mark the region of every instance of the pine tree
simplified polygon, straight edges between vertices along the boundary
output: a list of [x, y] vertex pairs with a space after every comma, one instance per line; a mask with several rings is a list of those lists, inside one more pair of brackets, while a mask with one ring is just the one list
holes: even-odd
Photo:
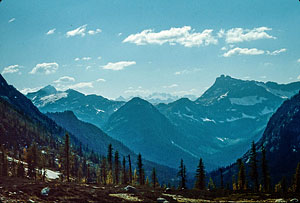
[[252, 146], [250, 154], [250, 176], [254, 186], [254, 188], [253, 188], [255, 192], [257, 192], [259, 188], [258, 178], [257, 163], [257, 158], [256, 149], [254, 141], [252, 142]]
[[205, 175], [204, 164], [202, 158], [200, 158], [199, 164], [197, 169], [196, 172], [196, 177], [195, 188], [197, 189], [204, 190], [205, 188]]
[[210, 178], [208, 184], [209, 191], [210, 190], [214, 190], [215, 189], [215, 185], [211, 177]]
[[36, 169], [38, 168], [39, 162], [39, 156], [37, 147], [36, 143], [32, 143], [34, 144], [29, 148], [27, 155], [28, 171], [28, 176], [32, 178], [36, 179]]
[[103, 157], [101, 161], [100, 172], [101, 176], [101, 180], [104, 185], [106, 185], [107, 172], [106, 163], [106, 159]]
[[232, 187], [233, 191], [239, 190], [238, 189], [238, 188], [235, 175], [233, 175], [232, 178]]
[[242, 160], [243, 159], [239, 159], [238, 158], [237, 163], [239, 169], [238, 176], [238, 182], [237, 184], [238, 190], [242, 191], [242, 190], [246, 189], [246, 177], [245, 166]]
[[132, 184], [137, 185], [138, 183], [138, 178], [137, 171], [138, 170], [134, 169], [134, 173], [132, 181]]
[[17, 177], [24, 178], [25, 176], [25, 171], [23, 163], [20, 161], [19, 160], [17, 167]]
[[186, 187], [186, 169], [182, 159], [181, 158], [179, 169], [178, 175], [180, 179], [179, 186], [180, 189], [185, 189]]
[[130, 155], [128, 155], [128, 161], [129, 173], [128, 171], [129, 175], [129, 182], [132, 183], [132, 173], [131, 160]]
[[120, 171], [120, 167], [119, 163], [120, 163], [119, 159], [119, 155], [118, 151], [115, 151], [115, 175], [114, 173], [115, 177], [114, 175], [115, 179], [115, 184], [119, 184], [119, 177]]
[[155, 188], [157, 183], [156, 171], [154, 167], [152, 170], [151, 178], [152, 180], [152, 184], [153, 188]]
[[294, 181], [295, 187], [294, 185], [295, 191], [295, 192], [299, 194], [300, 190], [300, 161], [297, 165], [296, 172], [294, 177]]
[[112, 157], [113, 151], [112, 144], [109, 144], [108, 149], [107, 162], [108, 160], [108, 168], [109, 166], [108, 170], [112, 170]]
[[219, 169], [220, 175], [220, 188], [223, 189], [224, 189], [223, 175], [223, 169], [221, 168]]
[[1, 172], [1, 175], [5, 177], [8, 176], [8, 163], [7, 158], [6, 151], [3, 145], [1, 147], [1, 159], [2, 167], [0, 168]]
[[70, 182], [70, 144], [69, 135], [70, 134], [66, 133], [65, 138], [65, 150], [64, 148], [65, 154], [65, 167], [67, 179], [68, 182]]
[[123, 158], [123, 163], [122, 161], [123, 167], [122, 166], [123, 173], [122, 171], [123, 178], [122, 182], [123, 184], [127, 184], [128, 181], [126, 169], [126, 160], [124, 155]]
[[261, 162], [262, 166], [261, 165], [262, 169], [263, 183], [264, 192], [268, 192], [270, 188], [270, 177], [269, 173], [268, 168], [266, 157], [266, 151], [263, 145], [262, 148], [262, 164]]
[[143, 181], [144, 183], [143, 178], [144, 180], [143, 174], [143, 170], [142, 157], [140, 153], [138, 155], [137, 165], [138, 167], [138, 174], [139, 184], [142, 185], [143, 185]]

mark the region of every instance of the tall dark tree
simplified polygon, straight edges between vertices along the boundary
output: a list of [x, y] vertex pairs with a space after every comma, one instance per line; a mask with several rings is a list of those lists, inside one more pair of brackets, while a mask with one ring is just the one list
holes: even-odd
[[122, 178], [123, 178], [122, 182], [123, 184], [127, 184], [128, 181], [126, 169], [126, 161], [125, 156], [123, 156], [123, 160], [122, 165], [123, 165], [122, 170], [122, 176], [123, 174]]
[[238, 159], [237, 162], [238, 167], [239, 171], [238, 174], [238, 178], [237, 189], [241, 191], [245, 189], [246, 189], [246, 175], [244, 161], [243, 163], [242, 159]]
[[250, 176], [253, 183], [253, 187], [254, 191], [256, 191], [257, 192], [259, 188], [258, 176], [257, 163], [257, 158], [256, 147], [254, 142], [253, 140], [251, 149], [250, 154]]
[[0, 159], [1, 166], [0, 170], [1, 170], [0, 172], [1, 176], [8, 176], [8, 163], [7, 158], [6, 151], [3, 145], [1, 147], [1, 161]]
[[24, 167], [23, 162], [19, 161], [17, 167], [17, 177], [24, 178], [25, 174], [25, 170]]
[[204, 190], [205, 188], [205, 175], [204, 164], [202, 158], [200, 158], [199, 164], [196, 171], [196, 177], [195, 188], [197, 189]]
[[299, 194], [300, 192], [300, 161], [297, 165], [296, 171], [294, 179], [295, 188], [295, 192]]
[[106, 159], [104, 156], [101, 160], [100, 172], [101, 180], [104, 185], [106, 185], [107, 170], [106, 165]]
[[67, 179], [68, 182], [70, 182], [70, 142], [69, 135], [70, 134], [66, 133], [65, 138], [65, 144], [64, 148], [65, 158], [64, 156], [65, 160], [65, 167]]
[[268, 192], [270, 189], [270, 177], [268, 169], [267, 161], [266, 156], [266, 151], [263, 145], [262, 147], [262, 161], [261, 159], [262, 175], [264, 192]]
[[219, 169], [220, 175], [220, 188], [223, 189], [224, 189], [224, 185], [223, 176], [223, 169], [221, 168]]
[[39, 160], [39, 156], [37, 147], [36, 143], [32, 143], [34, 144], [29, 148], [27, 155], [27, 160], [26, 160], [28, 164], [28, 176], [32, 178], [36, 179], [36, 170], [38, 166]]
[[151, 177], [152, 181], [152, 185], [154, 189], [155, 188], [157, 183], [156, 171], [154, 167], [152, 170]]
[[132, 172], [131, 159], [130, 155], [128, 155], [128, 161], [129, 173], [128, 171], [129, 175], [129, 182], [132, 183]]
[[138, 167], [138, 176], [139, 184], [142, 185], [143, 185], [144, 181], [143, 178], [144, 180], [143, 170], [142, 157], [140, 153], [138, 155], [137, 165]]
[[182, 159], [181, 158], [179, 169], [178, 175], [180, 179], [179, 186], [180, 189], [183, 189], [181, 188], [185, 189], [186, 187], [186, 169]]
[[115, 179], [115, 184], [119, 184], [119, 177], [120, 171], [120, 167], [119, 163], [120, 163], [119, 159], [119, 155], [118, 151], [115, 151], [115, 157], [114, 155], [115, 161], [114, 159], [115, 169], [115, 177], [114, 175]]
[[109, 144], [108, 149], [107, 159], [108, 165], [108, 170], [112, 171], [112, 163], [113, 149], [112, 144]]

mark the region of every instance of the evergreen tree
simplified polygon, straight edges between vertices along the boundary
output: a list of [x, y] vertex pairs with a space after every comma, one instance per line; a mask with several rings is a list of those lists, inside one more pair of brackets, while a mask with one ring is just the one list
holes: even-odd
[[179, 169], [178, 175], [180, 179], [179, 186], [180, 189], [185, 189], [186, 187], [186, 169], [182, 159], [181, 158]]
[[127, 184], [128, 181], [126, 169], [126, 160], [124, 155], [123, 157], [123, 163], [122, 161], [123, 165], [123, 168], [122, 166], [123, 173], [122, 171], [123, 178], [122, 182], [123, 184]]
[[108, 170], [112, 170], [112, 157], [113, 151], [112, 144], [109, 144], [108, 149], [107, 162], [108, 160], [108, 168], [109, 166]]
[[155, 188], [157, 183], [156, 171], [154, 167], [152, 170], [151, 178], [152, 180], [152, 184], [153, 188]]
[[214, 190], [215, 189], [215, 185], [211, 177], [210, 178], [208, 184], [209, 191], [210, 190]]
[[296, 172], [294, 178], [294, 184], [295, 192], [299, 194], [300, 192], [300, 161], [297, 165]]
[[242, 160], [243, 159], [238, 159], [237, 161], [238, 169], [239, 167], [238, 178], [237, 189], [241, 191], [245, 189], [246, 189], [246, 177], [245, 166]]
[[19, 160], [17, 167], [17, 177], [24, 178], [25, 176], [25, 171], [23, 163], [20, 161]]
[[224, 189], [223, 175], [223, 169], [221, 168], [219, 169], [220, 175], [220, 188], [223, 189]]
[[253, 140], [250, 154], [250, 176], [253, 183], [254, 188], [252, 189], [257, 192], [259, 188], [258, 178], [257, 161], [257, 156], [256, 149], [254, 141]]
[[65, 150], [64, 148], [65, 156], [65, 167], [67, 179], [68, 182], [70, 182], [70, 144], [69, 135], [70, 134], [66, 133], [65, 138]]
[[2, 167], [0, 168], [1, 172], [1, 176], [5, 177], [8, 176], [8, 163], [7, 158], [6, 151], [3, 145], [1, 147], [1, 162], [0, 160]]
[[139, 184], [142, 185], [143, 185], [144, 181], [143, 169], [142, 158], [141, 154], [139, 152], [138, 157], [137, 163], [138, 169], [138, 174]]
[[132, 183], [132, 171], [131, 160], [130, 155], [128, 155], [128, 159], [129, 173], [129, 182]]
[[262, 148], [262, 163], [261, 161], [262, 166], [260, 167], [262, 167], [263, 185], [264, 192], [268, 192], [270, 188], [270, 177], [269, 173], [268, 168], [266, 157], [266, 151], [263, 145]]
[[205, 177], [204, 164], [202, 158], [200, 158], [199, 164], [197, 169], [196, 172], [196, 177], [195, 188], [197, 189], [204, 190], [205, 188]]
[[29, 148], [27, 155], [28, 171], [28, 176], [32, 178], [36, 179], [36, 169], [38, 168], [39, 160], [39, 156], [37, 147], [36, 143], [32, 143], [34, 144]]
[[115, 184], [119, 184], [119, 177], [120, 171], [120, 167], [119, 163], [120, 163], [119, 159], [119, 155], [118, 151], [115, 151], [115, 177], [114, 175], [115, 179]]
[[106, 164], [106, 160], [104, 156], [101, 161], [100, 172], [101, 176], [101, 180], [104, 185], [106, 185], [107, 171]]

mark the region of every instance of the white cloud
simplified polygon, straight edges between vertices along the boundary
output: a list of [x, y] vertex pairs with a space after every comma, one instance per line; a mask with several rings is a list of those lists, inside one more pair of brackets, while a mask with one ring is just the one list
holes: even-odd
[[91, 66], [87, 66], [86, 69], [87, 70], [91, 69], [93, 67]]
[[56, 62], [51, 62], [53, 63], [44, 63], [38, 64], [31, 70], [30, 74], [34, 74], [39, 73], [48, 75], [49, 74], [55, 73], [59, 66]]
[[299, 80], [300, 80], [300, 75], [296, 78]]
[[118, 33], [118, 36], [121, 36], [122, 34], [123, 33]]
[[76, 89], [89, 88], [93, 88], [93, 83], [91, 82], [82, 82], [72, 85], [69, 86], [70, 89]]
[[55, 33], [56, 28], [52, 29], [50, 29], [46, 34], [46, 35], [50, 35]]
[[119, 61], [121, 62], [112, 63], [110, 62], [104, 66], [103, 67], [102, 65], [103, 69], [113, 70], [115, 71], [122, 70], [126, 67], [133, 65], [137, 64], [136, 63], [135, 61]]
[[132, 96], [145, 96], [151, 94], [151, 91], [147, 89], [143, 89], [142, 87], [139, 87], [135, 89], [133, 87], [129, 87], [128, 89], [123, 92], [126, 94], [128, 94]]
[[265, 31], [269, 31], [273, 29], [266, 27], [258, 27], [260, 28], [255, 28], [251, 30], [249, 29], [237, 28], [233, 28], [229, 30], [225, 33], [226, 41], [228, 43], [237, 43], [246, 41], [250, 41], [262, 39], [276, 39], [276, 37], [270, 35]]
[[84, 57], [81, 59], [87, 61], [93, 59], [90, 57]]
[[266, 76], [260, 76], [261, 79], [266, 79], [268, 77]]
[[174, 88], [179, 86], [176, 84], [170, 84], [172, 85], [164, 86], [162, 87], [165, 88], [169, 88], [167, 89], [171, 88]]
[[103, 58], [100, 56], [98, 56], [97, 59], [100, 60]]
[[224, 51], [228, 49], [226, 47], [222, 47], [221, 50]]
[[8, 23], [9, 23], [13, 22], [17, 19], [13, 18], [9, 20]]
[[200, 68], [195, 68], [191, 70], [189, 70], [185, 69], [181, 71], [177, 71], [173, 74], [175, 75], [177, 75], [188, 74], [198, 72], [204, 69]]
[[80, 60], [80, 58], [76, 58], [73, 60], [78, 61]]
[[62, 77], [61, 77], [57, 80], [54, 81], [54, 83], [66, 83], [75, 82], [75, 78], [68, 76], [64, 76]]
[[67, 37], [72, 37], [78, 35], [79, 35], [83, 37], [84, 37], [86, 33], [84, 32], [86, 32], [86, 28], [87, 24], [83, 25], [73, 30], [68, 31], [66, 34]]
[[265, 53], [265, 51], [256, 49], [257, 48], [250, 48], [252, 49], [245, 48], [241, 48], [237, 47], [233, 49], [232, 49], [222, 55], [225, 57], [229, 57], [235, 55], [260, 55]]
[[163, 30], [159, 32], [155, 32], [152, 29], [144, 30], [141, 32], [136, 34], [132, 34], [127, 37], [127, 38], [123, 40], [123, 43], [127, 42], [137, 44], [135, 45], [157, 44], [161, 45], [167, 43], [171, 45], [179, 44], [184, 46], [186, 47], [190, 47], [204, 45], [206, 46], [212, 44], [217, 44], [218, 40], [213, 36], [212, 35], [213, 30], [211, 29], [207, 29], [200, 33], [195, 32], [190, 26], [183, 26], [185, 27], [177, 28], [172, 28], [168, 30]]
[[221, 38], [225, 35], [225, 31], [226, 30], [222, 29], [217, 33], [219, 34], [217, 34], [219, 38]]
[[25, 88], [19, 91], [21, 92], [21, 93], [25, 95], [31, 92], [35, 92], [41, 89], [43, 87], [38, 87], [34, 88]]
[[88, 34], [93, 35], [97, 34], [103, 31], [101, 29], [97, 29], [95, 30], [90, 30], [89, 29]]
[[287, 51], [287, 49], [283, 48], [283, 49], [272, 51], [274, 52], [267, 51], [267, 54], [270, 55], [278, 55], [279, 54]]
[[100, 78], [95, 81], [99, 82], [106, 82], [106, 80], [102, 78]]
[[299, 63], [300, 63], [300, 58], [296, 61]]
[[20, 66], [16, 64], [17, 65], [12, 65], [8, 66], [3, 69], [2, 74], [6, 74], [19, 72], [19, 70]]

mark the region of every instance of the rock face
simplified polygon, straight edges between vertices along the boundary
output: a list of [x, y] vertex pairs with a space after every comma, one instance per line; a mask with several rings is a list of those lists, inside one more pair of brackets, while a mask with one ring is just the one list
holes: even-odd
[[85, 95], [77, 91], [71, 89], [64, 91], [58, 91], [52, 86], [47, 86], [35, 92], [25, 95], [34, 103], [34, 105], [38, 107], [41, 112], [61, 112], [69, 110], [74, 112], [77, 117], [81, 120], [91, 123], [99, 127], [103, 127], [109, 116], [124, 104], [126, 102], [120, 101], [115, 101], [107, 99], [101, 96], [95, 95]]
[[[295, 172], [297, 164], [300, 160], [300, 92], [290, 99], [286, 100], [278, 109], [272, 116], [269, 121], [261, 139], [257, 142], [256, 147], [258, 154], [258, 159], [262, 158], [261, 157], [261, 151], [263, 145], [266, 151], [266, 155], [268, 163], [270, 175], [272, 183], [277, 183], [285, 176], [289, 181]], [[226, 178], [229, 182], [233, 175], [237, 174], [237, 168], [235, 164], [226, 168], [224, 172]], [[248, 166], [250, 154], [250, 150], [242, 156], [242, 160], [246, 163], [246, 167]], [[219, 176], [214, 174], [211, 176]]]
[[283, 102], [283, 101], [297, 93], [300, 89], [300, 84], [299, 82], [282, 85], [270, 82], [266, 83], [254, 81], [248, 81], [236, 79], [228, 76], [223, 75], [216, 79], [215, 83], [200, 97], [195, 102], [188, 99], [180, 99], [172, 103], [166, 104], [160, 104], [156, 106], [162, 114], [164, 114], [177, 128], [186, 139], [190, 141], [189, 151], [198, 156], [201, 156], [205, 162], [221, 165], [226, 165], [236, 161], [236, 158], [242, 156], [247, 150], [253, 140], [257, 141], [261, 137], [270, 117]]

